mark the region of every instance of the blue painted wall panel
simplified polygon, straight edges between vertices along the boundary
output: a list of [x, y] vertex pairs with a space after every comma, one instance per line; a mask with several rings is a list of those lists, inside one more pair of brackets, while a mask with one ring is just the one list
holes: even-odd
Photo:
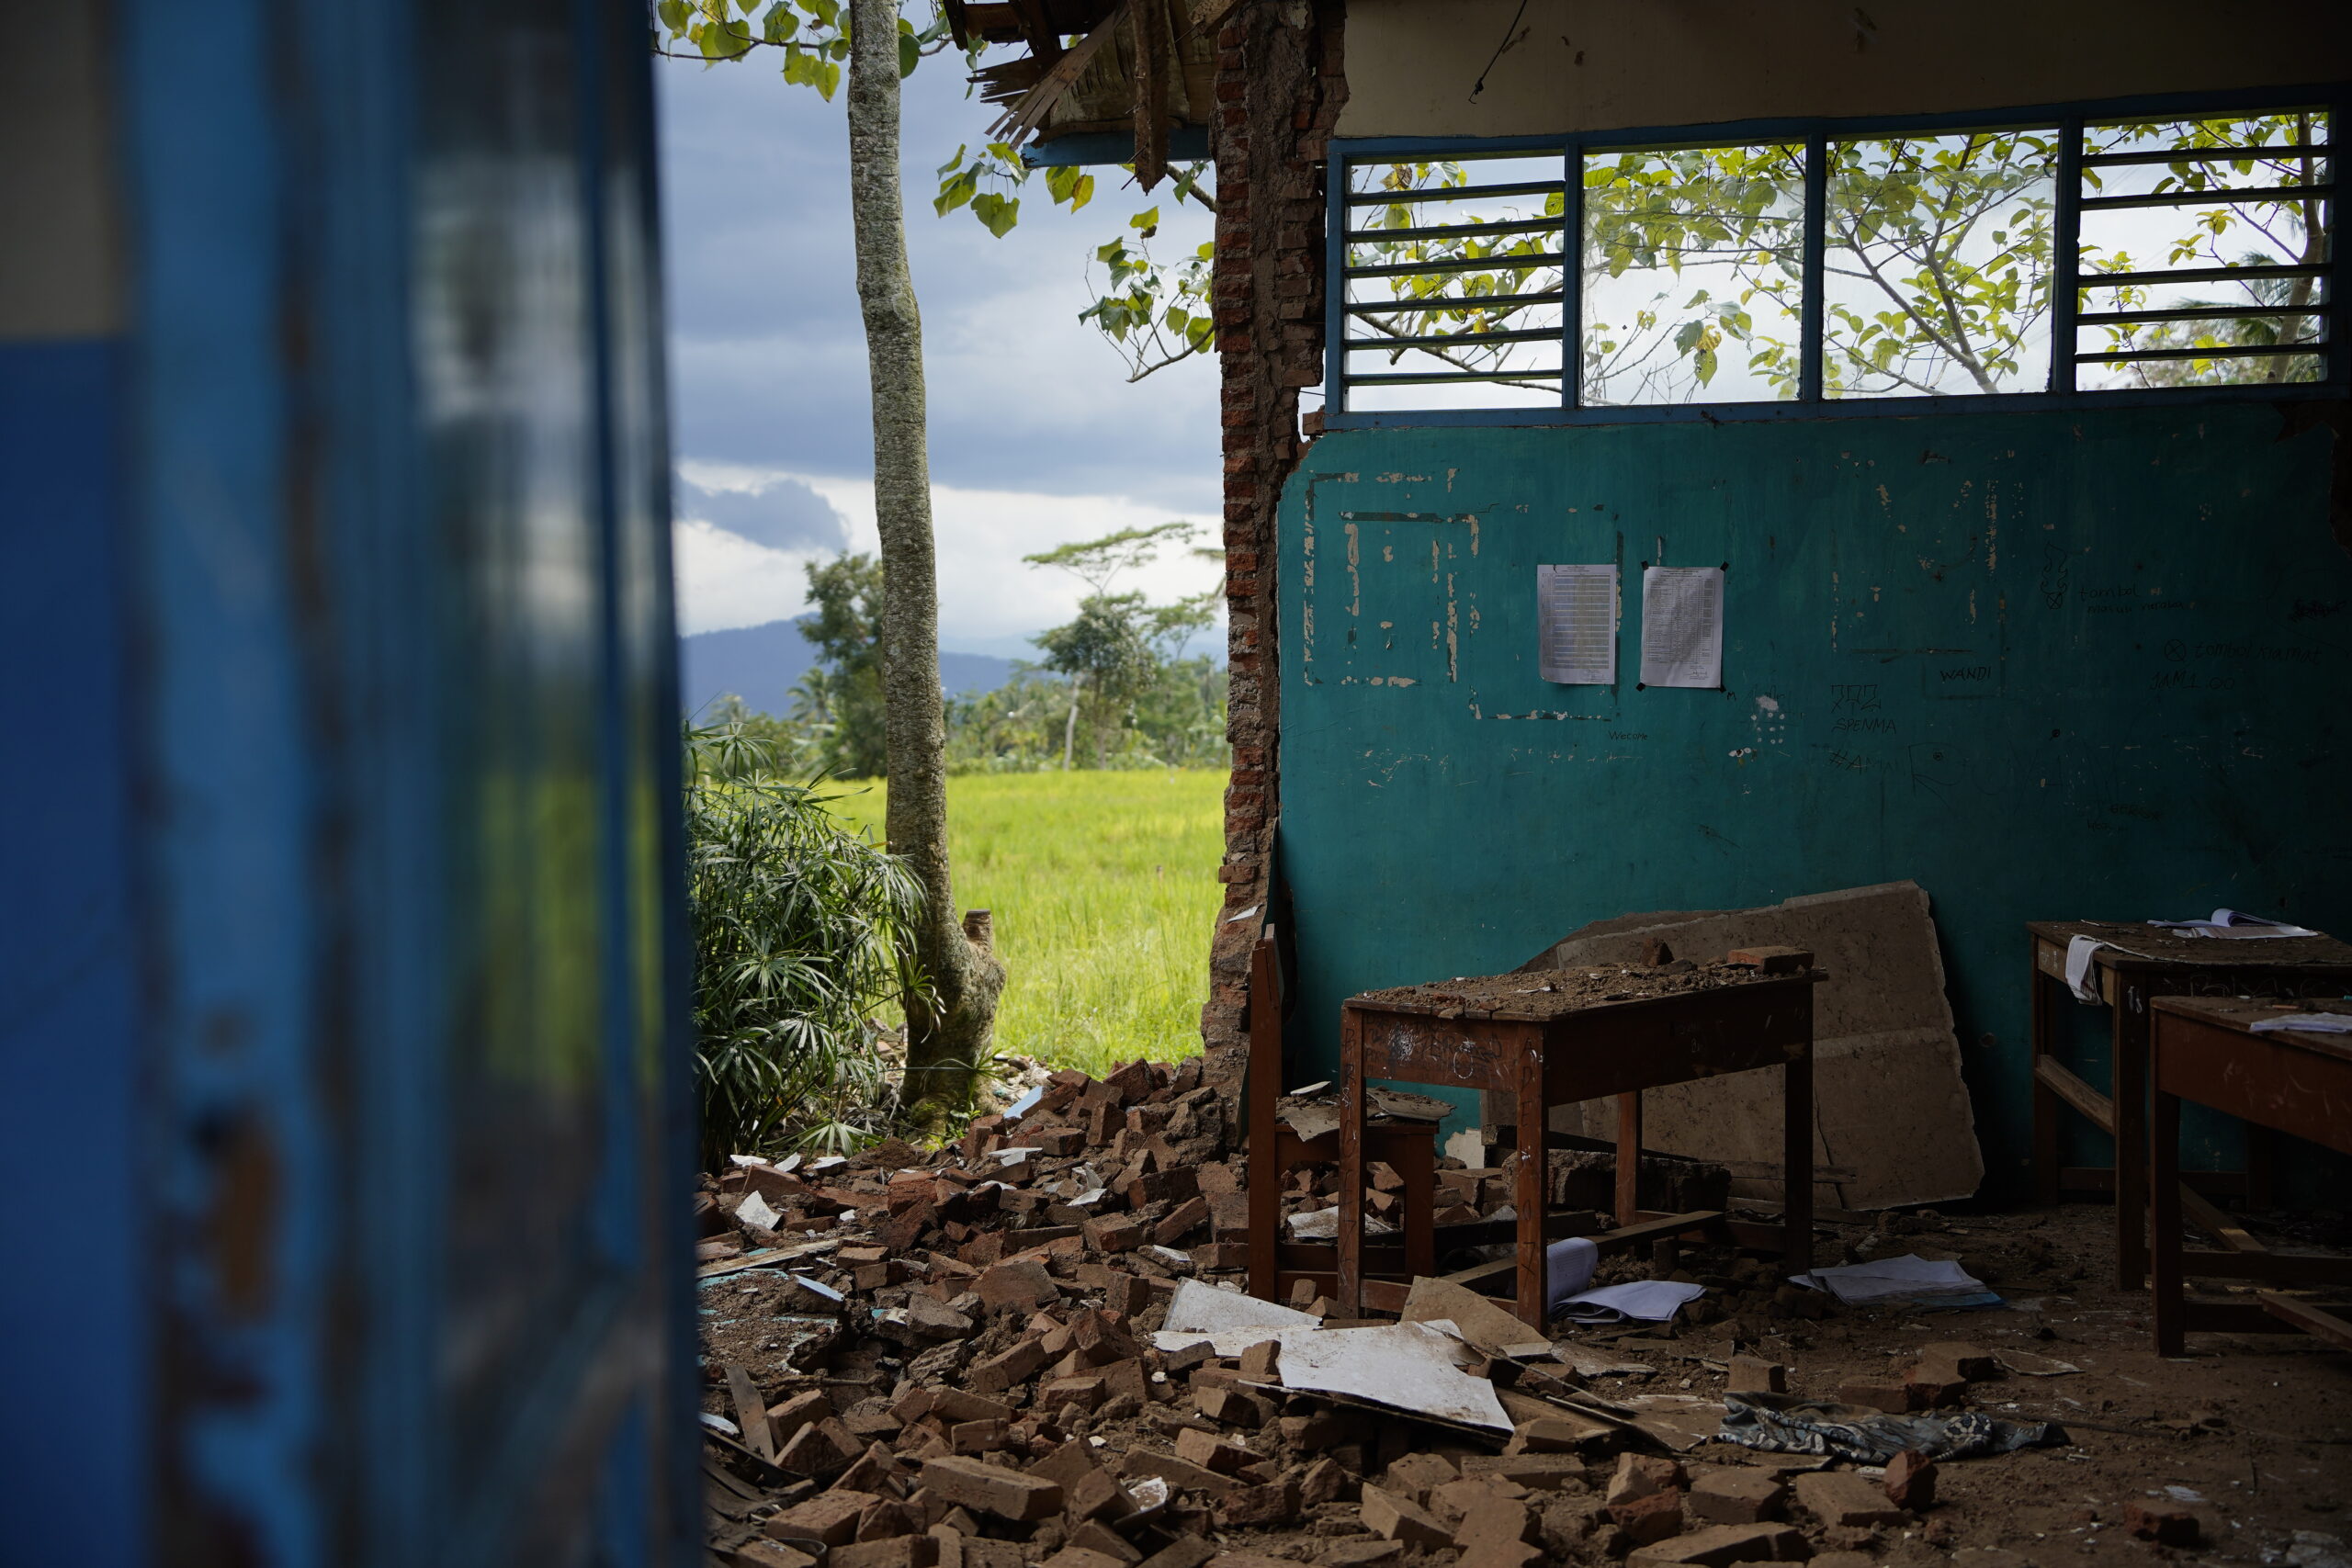
[[[1281, 515], [1282, 866], [1295, 896], [1303, 975], [1296, 1042], [1320, 1070], [1335, 1061], [1338, 1002], [1360, 988], [1511, 967], [1584, 921], [1648, 909], [1727, 908], [1908, 876], [1932, 896], [1994, 1191], [2012, 1190], [2026, 1139], [2026, 919], [2201, 915], [2220, 904], [2352, 930], [2352, 828], [2343, 809], [2344, 682], [2352, 670], [2352, 562], [2328, 533], [2329, 434], [2287, 434], [2272, 407], [2181, 408], [1794, 423], [1346, 432], [1318, 439], [1286, 489]], [[1636, 690], [1640, 564], [1728, 565], [1724, 691]], [[1535, 565], [1617, 560], [1624, 570], [1617, 687], [1555, 686], [1536, 672]]]
[[[123, 1436], [122, 1413], [140, 1408], [150, 1381], [135, 1238], [141, 1220], [138, 964], [131, 840], [130, 743], [118, 427], [123, 395], [120, 345], [107, 340], [0, 344], [0, 1253], [10, 1283], [0, 1284], [0, 1373], [9, 1409], [0, 1426], [0, 1558], [115, 1568], [142, 1560], [146, 1450]], [[58, 1354], [67, 1345], [90, 1346], [93, 1354]]]

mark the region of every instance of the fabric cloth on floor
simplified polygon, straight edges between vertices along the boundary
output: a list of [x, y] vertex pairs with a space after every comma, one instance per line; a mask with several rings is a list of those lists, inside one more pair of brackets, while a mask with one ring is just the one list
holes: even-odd
[[1860, 1463], [1883, 1464], [1907, 1449], [1931, 1459], [1964, 1459], [2034, 1447], [2061, 1446], [2071, 1441], [2062, 1427], [2052, 1422], [2010, 1423], [1972, 1410], [1944, 1415], [1891, 1415], [1860, 1407], [1785, 1395], [1726, 1393], [1720, 1439], [1758, 1450], [1827, 1456]]

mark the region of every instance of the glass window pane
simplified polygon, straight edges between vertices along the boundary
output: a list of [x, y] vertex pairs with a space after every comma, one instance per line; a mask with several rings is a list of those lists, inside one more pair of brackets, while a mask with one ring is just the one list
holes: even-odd
[[1804, 148], [1790, 144], [1589, 154], [1582, 169], [1580, 386], [1586, 406], [1620, 406], [1764, 400], [1795, 396], [1800, 358]]
[[2049, 386], [2049, 341], [2057, 131], [2033, 129], [1831, 142], [1824, 264], [1824, 394], [1838, 398], [2038, 392]]
[[[1351, 411], [1553, 406], [1560, 404], [1563, 160], [1553, 154], [1416, 163], [1363, 162], [1349, 165], [1342, 349]], [[1443, 378], [1356, 384], [1357, 377]]]
[[2218, 200], [2220, 193], [2277, 191], [2329, 182], [2330, 159], [2312, 150], [2330, 141], [2329, 117], [2318, 111], [2117, 123], [2086, 127], [2077, 354], [2101, 356], [2078, 363], [2076, 386], [2091, 390], [2314, 381], [2327, 374], [2324, 354], [2268, 353], [2265, 350], [2324, 341], [2332, 240], [2329, 198], [2287, 195]]

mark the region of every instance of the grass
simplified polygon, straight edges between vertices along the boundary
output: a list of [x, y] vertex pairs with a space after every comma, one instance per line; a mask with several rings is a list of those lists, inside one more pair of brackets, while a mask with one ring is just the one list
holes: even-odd
[[[1009, 975], [995, 1029], [997, 1048], [1095, 1073], [1138, 1056], [1171, 1061], [1198, 1053], [1200, 1011], [1207, 998], [1207, 948], [1223, 890], [1215, 874], [1222, 857], [1223, 770], [959, 774], [949, 784], [950, 857], [958, 905], [993, 910], [994, 942]], [[881, 840], [885, 789], [879, 782], [848, 784], [831, 809]]]

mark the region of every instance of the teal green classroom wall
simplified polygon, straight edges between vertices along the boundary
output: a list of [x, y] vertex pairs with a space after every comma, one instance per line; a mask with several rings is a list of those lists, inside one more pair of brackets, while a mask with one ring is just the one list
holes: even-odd
[[[2352, 930], [2352, 843], [2343, 766], [2352, 561], [2329, 534], [2330, 434], [2292, 434], [2276, 407], [2170, 408], [1746, 423], [1348, 431], [1317, 439], [1286, 487], [1280, 516], [1281, 869], [1291, 892], [1301, 973], [1292, 1045], [1315, 1077], [1335, 1066], [1339, 1002], [1362, 988], [1513, 967], [1582, 922], [1640, 910], [1738, 907], [1905, 877], [1930, 893], [1994, 1197], [2022, 1191], [2028, 1121], [2026, 919], [2194, 916], [2221, 905]], [[1728, 565], [1724, 691], [1637, 690], [1640, 564]], [[1616, 560], [1623, 569], [1617, 686], [1555, 686], [1537, 675], [1535, 566]], [[2207, 1156], [2232, 1152], [2209, 1127]]]

